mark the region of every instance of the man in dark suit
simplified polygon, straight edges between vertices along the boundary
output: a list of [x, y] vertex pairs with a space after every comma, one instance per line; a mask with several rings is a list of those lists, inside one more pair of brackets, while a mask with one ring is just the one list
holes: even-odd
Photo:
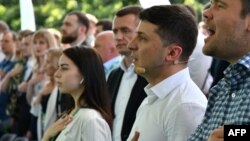
[[146, 96], [145, 91], [144, 93], [144, 88], [147, 84], [146, 80], [134, 73], [134, 66], [132, 63], [131, 52], [127, 46], [132, 39], [136, 36], [136, 28], [139, 23], [138, 15], [142, 8], [138, 6], [128, 6], [121, 9], [117, 12], [113, 22], [113, 29], [114, 35], [116, 42], [116, 47], [120, 54], [124, 57], [121, 63], [120, 67], [112, 71], [109, 76], [108, 81], [109, 88], [112, 98], [112, 110], [114, 118], [113, 124], [112, 135], [113, 141], [126, 141], [130, 133], [133, 124], [135, 120], [137, 110], [143, 100]]

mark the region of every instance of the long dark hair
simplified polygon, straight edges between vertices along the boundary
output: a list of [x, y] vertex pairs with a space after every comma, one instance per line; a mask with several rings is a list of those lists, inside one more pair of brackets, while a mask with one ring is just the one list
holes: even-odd
[[86, 105], [83, 105], [83, 101], [86, 103], [89, 108], [92, 108], [100, 112], [104, 119], [105, 119], [111, 128], [112, 124], [112, 118], [110, 104], [108, 96], [108, 90], [105, 76], [104, 69], [101, 58], [97, 52], [93, 49], [85, 46], [80, 46], [82, 47], [72, 47], [67, 49], [63, 51], [63, 54], [70, 58], [75, 64], [84, 78], [83, 84], [85, 88], [83, 92], [78, 101], [78, 103], [80, 107], [84, 107]]

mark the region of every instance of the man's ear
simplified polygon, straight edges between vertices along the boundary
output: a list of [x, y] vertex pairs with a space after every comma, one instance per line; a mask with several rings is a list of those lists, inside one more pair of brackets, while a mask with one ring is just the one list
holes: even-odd
[[85, 26], [81, 26], [80, 28], [80, 32], [83, 33], [87, 34], [86, 27]]
[[167, 47], [168, 48], [168, 52], [165, 58], [165, 61], [170, 62], [168, 61], [172, 62], [176, 60], [180, 60], [179, 59], [181, 55], [183, 50], [182, 49], [179, 45], [175, 44], [172, 44]]
[[250, 32], [250, 15], [249, 13], [246, 17], [247, 27], [247, 31]]

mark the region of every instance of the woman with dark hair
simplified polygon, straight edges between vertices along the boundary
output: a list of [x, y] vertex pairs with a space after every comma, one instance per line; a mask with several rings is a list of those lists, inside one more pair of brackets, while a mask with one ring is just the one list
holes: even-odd
[[55, 74], [55, 78], [58, 85], [60, 91], [64, 93], [68, 93], [74, 98], [75, 106], [69, 112], [54, 123], [44, 134], [43, 141], [55, 140], [66, 141], [76, 140], [79, 141], [111, 141], [111, 132], [110, 128], [112, 123], [112, 119], [111, 112], [108, 99], [108, 93], [104, 70], [101, 59], [97, 52], [90, 48], [82, 47], [72, 47], [64, 50], [62, 55], [59, 60], [58, 69]]

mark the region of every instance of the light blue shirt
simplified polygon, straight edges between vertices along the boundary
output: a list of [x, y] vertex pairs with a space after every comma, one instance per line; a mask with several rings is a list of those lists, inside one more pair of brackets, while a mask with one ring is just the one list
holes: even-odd
[[118, 68], [121, 62], [122, 58], [120, 55], [116, 57], [115, 57], [104, 63], [104, 67], [105, 73], [106, 78], [108, 78], [108, 76], [113, 69]]

